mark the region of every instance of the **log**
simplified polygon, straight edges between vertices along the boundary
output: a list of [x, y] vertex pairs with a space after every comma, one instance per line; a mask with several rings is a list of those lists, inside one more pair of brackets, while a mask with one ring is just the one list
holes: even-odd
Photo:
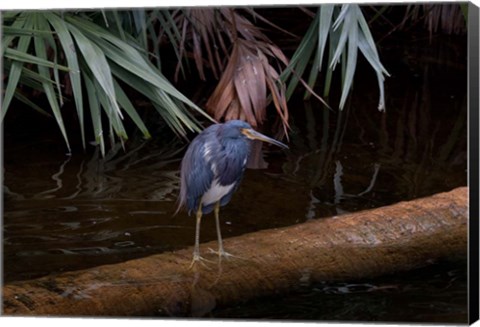
[[213, 262], [188, 270], [192, 257], [192, 248], [150, 256], [121, 263], [103, 266], [25, 281], [13, 282], [3, 286], [3, 313], [7, 315], [103, 316], [201, 316], [216, 308], [263, 296], [285, 292], [302, 283], [339, 280], [352, 280], [407, 270], [428, 264], [437, 259], [467, 255], [468, 188], [462, 187], [448, 192], [380, 208], [311, 221], [289, 227], [261, 231], [225, 240], [225, 249], [239, 257], [219, 261], [215, 254], [206, 254], [209, 248], [216, 248], [216, 242], [201, 244], [202, 255]]

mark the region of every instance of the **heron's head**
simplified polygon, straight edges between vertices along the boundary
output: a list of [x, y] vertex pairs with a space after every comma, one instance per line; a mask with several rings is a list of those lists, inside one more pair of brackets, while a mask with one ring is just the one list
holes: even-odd
[[239, 120], [231, 120], [224, 123], [223, 130], [223, 136], [229, 138], [245, 138], [251, 140], [258, 140], [269, 143], [273, 144], [282, 148], [288, 149], [288, 146], [283, 143], [276, 140], [260, 133], [254, 130], [251, 125], [246, 122]]

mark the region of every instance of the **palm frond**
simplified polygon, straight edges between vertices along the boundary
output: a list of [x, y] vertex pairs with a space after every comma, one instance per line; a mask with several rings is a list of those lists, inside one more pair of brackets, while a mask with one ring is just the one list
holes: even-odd
[[[3, 121], [15, 92], [20, 79], [23, 66], [23, 61], [14, 58], [7, 58], [3, 61], [7, 63], [10, 59], [11, 65], [2, 104], [1, 122]], [[30, 44], [32, 37], [31, 35], [19, 36], [16, 48], [17, 49], [9, 48], [9, 46], [14, 39], [17, 38], [16, 35], [9, 35], [7, 33], [2, 42], [2, 56], [6, 57], [5, 54], [8, 50], [12, 51], [16, 51], [20, 53], [26, 53]], [[27, 19], [26, 14], [21, 14], [18, 19], [13, 22], [11, 26], [15, 28], [30, 30], [33, 29], [33, 22], [31, 19]]]
[[[324, 96], [328, 96], [330, 88], [333, 71], [338, 63], [342, 61], [342, 92], [338, 108], [343, 109], [353, 83], [356, 67], [358, 50], [360, 50], [375, 71], [378, 79], [380, 94], [378, 109], [385, 110], [384, 89], [384, 76], [390, 76], [381, 63], [375, 44], [367, 23], [358, 5], [354, 4], [342, 5], [340, 9], [334, 5], [321, 5], [301, 43], [293, 55], [289, 67], [282, 73], [282, 80], [289, 81], [288, 85], [287, 98], [291, 97], [308, 65], [309, 65], [316, 47], [313, 63], [308, 80], [309, 87], [313, 89], [322, 68], [327, 39], [330, 38], [329, 49], [329, 55], [324, 87]], [[310, 96], [309, 92], [305, 92], [305, 99]]]
[[[129, 14], [103, 11], [102, 15], [86, 13], [29, 12], [10, 14], [5, 36], [2, 41], [2, 53], [9, 76], [2, 105], [2, 120], [14, 96], [25, 103], [31, 104], [20, 92], [19, 85], [25, 85], [41, 91], [46, 95], [54, 116], [69, 149], [69, 142], [60, 109], [63, 104], [63, 91], [62, 76], [71, 88], [81, 129], [81, 138], [85, 147], [85, 114], [82, 87], [83, 83], [89, 99], [89, 112], [94, 129], [95, 142], [100, 145], [102, 153], [105, 153], [103, 123], [108, 122], [111, 141], [117, 136], [122, 142], [128, 138], [123, 122], [125, 112], [147, 139], [150, 134], [131, 101], [121, 87], [119, 81], [125, 82], [162, 108], [162, 116], [178, 134], [185, 136], [187, 130], [200, 130], [200, 124], [190, 110], [211, 119], [207, 114], [175, 88], [148, 59], [149, 53], [143, 49], [145, 26], [141, 21], [147, 19], [144, 12]], [[135, 23], [135, 31], [131, 34], [124, 21], [131, 18]], [[24, 67], [25, 62], [38, 68], [38, 74]], [[116, 32], [105, 29], [100, 24], [110, 24]], [[38, 106], [32, 106], [35, 110], [39, 111]], [[103, 23], [95, 23], [99, 18]], [[28, 33], [19, 33], [22, 29]], [[108, 118], [102, 122], [102, 116]], [[131, 80], [136, 80], [132, 86]]]
[[92, 80], [85, 71], [83, 73], [85, 82], [85, 86], [87, 91], [90, 111], [91, 111], [91, 117], [94, 133], [94, 137], [96, 144], [100, 146], [101, 153], [104, 154], [105, 152], [105, 145], [104, 141], [101, 114], [100, 108], [100, 104], [94, 84]]
[[[85, 149], [85, 137], [84, 118], [82, 84], [81, 79], [80, 68], [76, 51], [64, 51], [67, 63], [71, 70], [69, 73], [70, 83], [71, 83], [78, 117], [81, 131], [82, 144]], [[52, 13], [44, 12], [45, 16], [55, 32], [63, 49], [72, 49], [75, 47], [74, 42], [66, 24], [60, 17]]]
[[[49, 103], [54, 115], [58, 125], [64, 138], [69, 152], [71, 151], [66, 131], [63, 120], [62, 115], [60, 110], [61, 104], [58, 100], [62, 96], [56, 97], [54, 89], [54, 83], [49, 83], [44, 81], [42, 84]], [[34, 40], [34, 45], [36, 56], [41, 59], [47, 61], [47, 50], [45, 42], [47, 40], [40, 38], [36, 37]], [[34, 28], [41, 30], [45, 30], [47, 27], [47, 23], [44, 17], [36, 13], [32, 14], [34, 22]], [[41, 76], [45, 79], [50, 78], [50, 73], [47, 67], [38, 64], [38, 71]], [[56, 68], [54, 66], [54, 71]]]
[[[206, 104], [207, 111], [213, 115], [216, 120], [242, 119], [247, 121], [253, 126], [259, 126], [266, 120], [266, 108], [271, 101], [274, 105], [284, 126], [284, 131], [288, 130], [288, 111], [285, 93], [285, 85], [279, 78], [279, 67], [288, 65], [288, 60], [281, 50], [269, 40], [267, 36], [238, 10], [224, 7], [218, 9], [210, 8], [200, 8], [184, 9], [179, 12], [175, 19], [177, 23], [176, 36], [169, 38], [175, 41], [180, 40], [176, 53], [192, 57], [195, 63], [200, 79], [206, 80], [207, 68], [219, 82]], [[269, 22], [251, 9], [246, 9], [245, 12], [268, 24]]]

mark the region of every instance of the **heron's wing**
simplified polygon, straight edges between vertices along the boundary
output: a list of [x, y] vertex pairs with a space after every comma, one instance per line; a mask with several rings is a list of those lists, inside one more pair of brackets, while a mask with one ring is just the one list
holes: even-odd
[[205, 154], [206, 154], [206, 148], [209, 143], [209, 133], [202, 133], [193, 140], [183, 158], [181, 168], [181, 186], [179, 206], [186, 206], [189, 212], [198, 208], [200, 198], [211, 186], [214, 176], [212, 169]]
[[248, 144], [241, 140], [239, 140], [234, 143], [233, 142], [227, 143], [219, 153], [217, 160], [217, 165], [218, 177], [220, 185], [229, 185], [234, 184], [238, 185], [243, 176], [246, 167], [247, 159], [249, 153], [249, 149]]

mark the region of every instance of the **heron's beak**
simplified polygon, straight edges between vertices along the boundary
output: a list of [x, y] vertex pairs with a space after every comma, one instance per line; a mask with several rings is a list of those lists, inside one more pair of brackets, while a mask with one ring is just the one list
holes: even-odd
[[289, 147], [283, 143], [272, 138], [266, 136], [252, 129], [247, 128], [243, 129], [242, 128], [242, 133], [248, 138], [254, 140], [259, 140], [261, 141], [270, 143], [285, 149], [288, 149]]

